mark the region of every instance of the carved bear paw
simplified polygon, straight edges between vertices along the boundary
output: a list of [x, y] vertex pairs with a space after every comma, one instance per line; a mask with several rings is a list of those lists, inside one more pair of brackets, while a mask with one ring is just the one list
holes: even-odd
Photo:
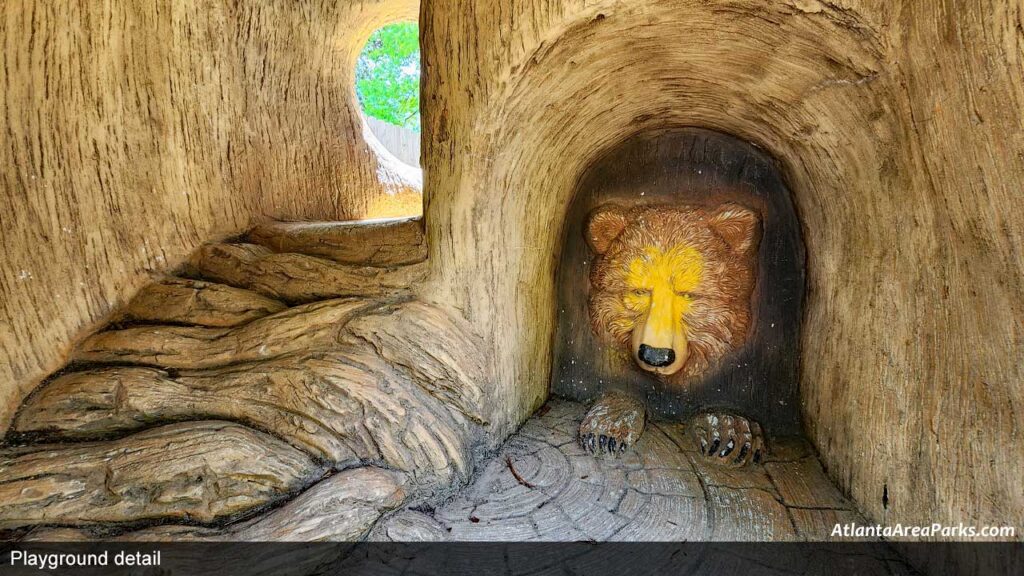
[[690, 430], [699, 444], [701, 454], [710, 460], [727, 467], [740, 467], [752, 462], [757, 463], [761, 461], [766, 451], [762, 430], [759, 424], [746, 418], [727, 413], [716, 412], [698, 414], [691, 422]]
[[593, 405], [584, 418], [580, 426], [578, 440], [584, 449], [595, 454], [601, 453], [614, 454], [624, 452], [638, 440], [644, 429], [646, 412], [644, 405], [638, 400], [626, 394], [611, 392], [604, 395]]

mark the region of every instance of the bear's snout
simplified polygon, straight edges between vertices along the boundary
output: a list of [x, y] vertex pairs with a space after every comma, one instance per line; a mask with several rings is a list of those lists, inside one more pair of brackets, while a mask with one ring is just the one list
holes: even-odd
[[653, 367], [663, 367], [671, 365], [675, 360], [675, 353], [673, 349], [669, 348], [657, 348], [649, 346], [645, 344], [640, 344], [638, 352], [639, 359], [646, 364]]

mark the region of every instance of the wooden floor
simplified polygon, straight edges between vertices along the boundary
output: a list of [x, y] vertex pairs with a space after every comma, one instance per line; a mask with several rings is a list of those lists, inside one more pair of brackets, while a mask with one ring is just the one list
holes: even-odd
[[776, 439], [765, 462], [740, 469], [724, 469], [706, 462], [679, 424], [651, 423], [634, 449], [618, 457], [594, 456], [583, 451], [575, 441], [575, 431], [586, 409], [582, 404], [553, 399], [525, 424], [484, 467], [474, 481], [455, 498], [430, 513], [404, 510], [383, 521], [375, 530], [376, 538], [402, 540], [506, 541], [828, 541], [835, 523], [867, 523], [830, 482], [806, 442], [798, 438]]
[[[421, 548], [415, 555], [402, 548], [377, 550], [358, 562], [344, 564], [359, 572], [379, 574], [433, 573], [440, 567], [450, 574], [680, 574], [707, 576], [766, 574], [774, 575], [833, 576], [837, 574], [902, 575], [918, 574], [885, 542], [866, 542], [838, 547], [827, 542], [835, 523], [866, 522], [830, 483], [809, 446], [801, 438], [780, 439], [769, 446], [774, 450], [764, 463], [737, 470], [724, 470], [705, 463], [679, 425], [651, 423], [634, 450], [618, 458], [591, 456], [576, 444], [575, 433], [586, 407], [577, 403], [553, 399], [522, 427], [484, 467], [472, 483], [450, 501], [434, 510], [403, 509], [380, 521], [369, 536], [374, 541], [421, 542], [504, 542], [503, 548], [476, 544]], [[822, 542], [788, 546], [755, 542], [777, 540]], [[704, 547], [686, 542], [717, 541]], [[514, 544], [524, 542], [560, 542], [562, 544]], [[564, 542], [606, 542], [599, 546]]]

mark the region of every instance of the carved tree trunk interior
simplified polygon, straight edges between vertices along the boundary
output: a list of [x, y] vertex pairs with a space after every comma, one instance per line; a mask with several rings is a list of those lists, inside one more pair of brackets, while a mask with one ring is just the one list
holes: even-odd
[[[814, 457], [764, 464], [779, 500], [750, 506], [782, 513], [802, 496], [785, 467], [819, 466], [842, 494], [828, 509], [884, 524], [1024, 525], [1024, 251], [1024, 153], [1024, 2], [1017, 0], [946, 2], [851, 0], [478, 1], [134, 2], [87, 3], [10, 0], [0, 20], [0, 160], [2, 251], [0, 258], [0, 428], [9, 442], [0, 455], [0, 528], [63, 523], [66, 538], [86, 537], [98, 522], [170, 522], [187, 516], [231, 525], [150, 528], [187, 538], [356, 538], [433, 529], [406, 506], [444, 499], [488, 469], [477, 455], [496, 448], [548, 399], [557, 321], [557, 268], [574, 195], [591, 165], [632, 138], [685, 128], [707, 129], [747, 142], [774, 160], [795, 207], [808, 257], [799, 352], [799, 413]], [[420, 15], [423, 68], [424, 219], [354, 227], [332, 221], [361, 218], [373, 202], [414, 186], [367, 144], [352, 85], [357, 54], [375, 28]], [[342, 522], [311, 501], [315, 495], [353, 510]], [[959, 558], [911, 557], [923, 569]], [[398, 522], [374, 527], [381, 514], [401, 508]], [[827, 521], [804, 508], [801, 527]], [[689, 462], [677, 462], [686, 479], [701, 472]], [[53, 460], [77, 462], [55, 474]]]

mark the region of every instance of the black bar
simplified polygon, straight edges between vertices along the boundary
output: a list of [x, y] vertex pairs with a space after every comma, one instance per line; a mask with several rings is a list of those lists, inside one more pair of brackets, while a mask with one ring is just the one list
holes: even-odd
[[[877, 543], [859, 542], [827, 543], [314, 543], [8, 543], [0, 546], [0, 574], [33, 575], [239, 576], [370, 575], [532, 576], [551, 575], [582, 576], [729, 575], [744, 576], [759, 574], [780, 576], [797, 574], [811, 576], [953, 574], [1024, 574], [1024, 543]], [[78, 563], [90, 559], [105, 564], [88, 566], [38, 565], [56, 559], [48, 554], [72, 554]], [[127, 566], [125, 557], [157, 565]]]

